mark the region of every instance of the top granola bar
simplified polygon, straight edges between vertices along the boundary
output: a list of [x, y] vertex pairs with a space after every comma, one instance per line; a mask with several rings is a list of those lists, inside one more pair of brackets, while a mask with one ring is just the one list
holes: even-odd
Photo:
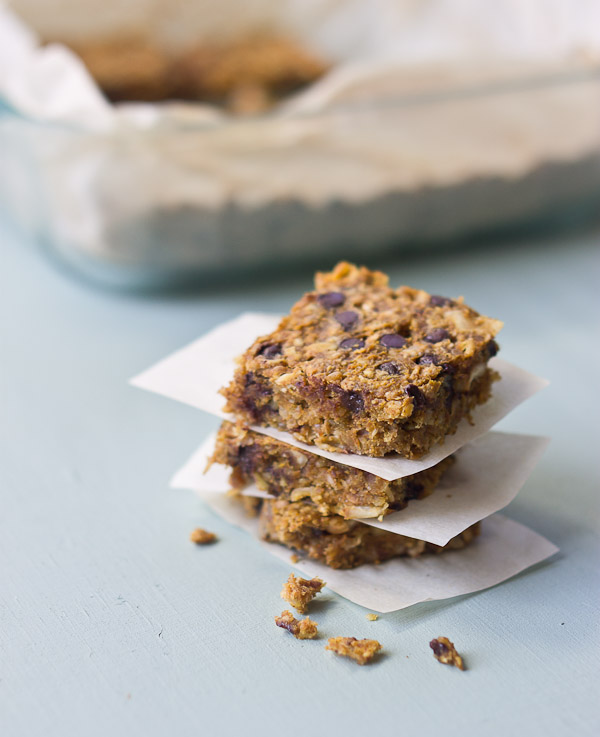
[[484, 317], [464, 304], [462, 298], [453, 300], [403, 286], [392, 290], [385, 274], [342, 262], [330, 273], [316, 273], [316, 290], [303, 296], [271, 334], [257, 339], [239, 359], [233, 382], [222, 391], [227, 400], [225, 409], [247, 424], [270, 426], [289, 431], [298, 439], [321, 448], [380, 457], [393, 452], [409, 458], [419, 458], [436, 443], [441, 442], [476, 405], [488, 400], [495, 374], [486, 364], [499, 348], [493, 339], [502, 326], [500, 321]]

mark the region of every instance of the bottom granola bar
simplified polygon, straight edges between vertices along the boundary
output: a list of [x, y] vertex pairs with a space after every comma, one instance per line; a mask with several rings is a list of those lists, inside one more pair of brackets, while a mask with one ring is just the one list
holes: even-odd
[[471, 526], [442, 546], [400, 535], [353, 520], [348, 520], [336, 515], [322, 516], [317, 508], [309, 502], [292, 502], [278, 500], [263, 500], [259, 514], [260, 533], [263, 540], [279, 543], [298, 551], [333, 568], [348, 569], [369, 563], [378, 563], [399, 556], [417, 557], [423, 554], [440, 553], [465, 547], [479, 534], [479, 523]]

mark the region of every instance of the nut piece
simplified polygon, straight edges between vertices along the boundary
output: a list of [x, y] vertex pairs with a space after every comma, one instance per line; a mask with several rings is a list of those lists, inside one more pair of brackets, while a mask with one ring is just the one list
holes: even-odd
[[289, 610], [284, 610], [281, 615], [274, 618], [277, 626], [285, 629], [298, 639], [314, 639], [317, 635], [318, 628], [317, 623], [307, 617], [303, 620], [297, 620]]
[[321, 590], [327, 584], [318, 577], [309, 580], [301, 578], [297, 578], [294, 574], [290, 574], [289, 578], [283, 587], [280, 597], [287, 601], [300, 613], [305, 613], [309, 603]]
[[438, 638], [431, 640], [429, 644], [434, 653], [434, 657], [441, 663], [456, 666], [461, 670], [465, 670], [465, 668], [462, 657], [457, 652], [453, 643], [447, 637], [438, 637]]
[[373, 613], [368, 613], [366, 616], [367, 620], [371, 621], [375, 621], [378, 620], [378, 615], [377, 615]]
[[325, 649], [335, 652], [337, 655], [349, 657], [356, 661], [360, 665], [364, 665], [370, 662], [373, 658], [382, 648], [381, 644], [377, 640], [363, 639], [359, 640], [353, 637], [337, 637], [329, 639]]
[[201, 528], [196, 528], [191, 532], [190, 537], [190, 541], [198, 545], [204, 545], [209, 544], [214, 542], [218, 539], [215, 534]]

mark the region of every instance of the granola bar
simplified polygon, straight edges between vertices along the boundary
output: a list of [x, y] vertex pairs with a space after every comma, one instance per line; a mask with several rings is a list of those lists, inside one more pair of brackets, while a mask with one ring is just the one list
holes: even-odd
[[409, 458], [419, 458], [435, 444], [442, 441], [476, 405], [488, 400], [496, 374], [486, 365], [499, 348], [494, 340], [503, 323], [483, 316], [466, 306], [461, 298], [454, 300], [404, 286], [392, 290], [385, 274], [342, 262], [331, 273], [317, 273], [314, 290], [300, 299], [272, 334], [258, 338], [240, 358], [233, 381], [222, 391], [227, 400], [225, 409], [247, 425], [273, 426], [289, 432], [298, 439], [325, 449], [380, 457], [393, 452]]
[[300, 552], [333, 568], [348, 569], [369, 563], [379, 563], [398, 556], [416, 557], [424, 554], [441, 553], [462, 548], [471, 543], [479, 533], [479, 523], [471, 526], [442, 546], [408, 537], [370, 526], [355, 520], [348, 520], [336, 515], [323, 516], [311, 502], [292, 502], [278, 500], [263, 500], [259, 518], [260, 533], [264, 540], [279, 543]]
[[266, 35], [256, 35], [242, 38], [224, 43], [203, 43], [189, 50], [176, 60], [173, 70], [173, 79], [176, 83], [175, 96], [218, 103], [239, 114], [257, 113], [268, 108], [277, 100], [304, 87], [322, 76], [327, 71], [327, 65], [311, 53], [288, 38]]
[[292, 446], [230, 422], [224, 422], [218, 432], [214, 455], [210, 461], [226, 465], [232, 468], [230, 480], [233, 489], [239, 491], [251, 483], [273, 496], [291, 501], [310, 500], [324, 516], [335, 514], [352, 519], [375, 518], [404, 508], [410, 500], [423, 498], [433, 492], [444, 472], [455, 462], [452, 456], [424, 471], [391, 482], [364, 471], [331, 461], [315, 454], [303, 452]]

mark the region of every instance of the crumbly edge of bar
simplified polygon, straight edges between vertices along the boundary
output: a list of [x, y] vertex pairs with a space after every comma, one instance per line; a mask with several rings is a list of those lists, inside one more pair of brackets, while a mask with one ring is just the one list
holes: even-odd
[[437, 554], [460, 549], [471, 543], [480, 532], [480, 523], [471, 526], [442, 546], [400, 535], [352, 520], [345, 520], [338, 516], [322, 517], [313, 504], [302, 502], [291, 503], [280, 500], [263, 500], [259, 517], [260, 536], [266, 541], [281, 544], [333, 568], [344, 569], [354, 568], [367, 563], [380, 563], [391, 558], [403, 556], [416, 557], [425, 554]]
[[221, 463], [232, 468], [230, 481], [234, 490], [239, 491], [251, 483], [273, 496], [291, 501], [310, 499], [322, 515], [336, 514], [349, 519], [375, 518], [405, 508], [410, 500], [424, 498], [433, 492], [445, 471], [455, 462], [452, 457], [445, 459], [429, 469], [391, 482], [364, 471], [328, 460], [318, 455], [304, 452], [290, 445], [225, 420], [219, 430], [211, 462]]
[[318, 631], [318, 626], [316, 622], [307, 617], [300, 620], [295, 618], [289, 610], [285, 610], [279, 615], [274, 618], [275, 624], [279, 627], [285, 629], [297, 639], [313, 639], [317, 637]]

